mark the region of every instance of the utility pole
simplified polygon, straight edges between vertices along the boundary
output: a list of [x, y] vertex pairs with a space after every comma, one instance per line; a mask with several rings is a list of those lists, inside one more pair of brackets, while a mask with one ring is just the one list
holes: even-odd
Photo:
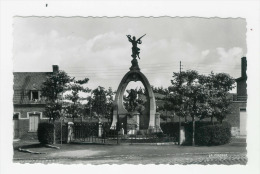
[[89, 104], [90, 108], [90, 112], [89, 110], [90, 113], [89, 113], [91, 121], [92, 121], [92, 113], [91, 115], [92, 109], [92, 97], [93, 91], [91, 89], [90, 102], [90, 106]]
[[[181, 142], [180, 142], [181, 141], [181, 119], [180, 118], [181, 116], [179, 115], [179, 143], [178, 144], [181, 145]], [[182, 82], [181, 82], [181, 79], [182, 77], [181, 76], [182, 65], [180, 60], [180, 75], [179, 75], [180, 79], [179, 79], [180, 81], [179, 82], [180, 82], [180, 86]], [[181, 107], [182, 107], [182, 96], [181, 96]], [[181, 95], [182, 95], [182, 94]]]

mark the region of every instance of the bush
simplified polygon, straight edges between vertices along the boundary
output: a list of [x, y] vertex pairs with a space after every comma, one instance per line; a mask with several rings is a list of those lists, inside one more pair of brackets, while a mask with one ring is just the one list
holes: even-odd
[[[185, 140], [184, 145], [191, 145], [192, 143], [193, 126], [193, 123], [191, 122], [186, 123], [184, 124], [185, 134]], [[195, 124], [195, 145], [196, 143], [196, 133], [197, 131], [200, 127], [212, 125], [213, 124], [209, 121], [196, 121]]]
[[161, 138], [165, 137], [165, 134], [162, 132], [158, 132], [151, 134], [157, 137], [157, 138]]
[[54, 135], [53, 137], [54, 131], [54, 126], [53, 124], [44, 122], [45, 123], [39, 123], [37, 133], [39, 142], [42, 144], [52, 144], [54, 140], [53, 141]]
[[[215, 123], [215, 125], [211, 125], [213, 124], [209, 121], [196, 121], [195, 124], [195, 145], [208, 145], [206, 146], [214, 145], [218, 145], [225, 144], [229, 142], [231, 137], [231, 125], [227, 122], [223, 122], [222, 124], [218, 123]], [[193, 127], [192, 122], [190, 122], [184, 124], [185, 134], [185, 140], [184, 145], [191, 145], [192, 143], [192, 139]]]
[[164, 134], [166, 134], [172, 137], [174, 137], [178, 138], [179, 136], [179, 123], [175, 122], [169, 122], [167, 123], [161, 123], [160, 126]]
[[205, 126], [201, 127], [196, 131], [195, 136], [195, 143], [198, 145], [204, 145], [208, 146], [213, 145], [220, 145], [224, 144], [229, 143], [229, 142], [231, 138], [231, 125], [227, 123], [223, 123], [225, 124], [220, 124]]
[[[160, 126], [164, 134], [165, 134], [176, 139], [177, 140], [179, 140], [179, 122], [169, 122], [167, 123], [161, 123]], [[185, 126], [187, 124], [185, 123], [181, 123], [181, 126]]]

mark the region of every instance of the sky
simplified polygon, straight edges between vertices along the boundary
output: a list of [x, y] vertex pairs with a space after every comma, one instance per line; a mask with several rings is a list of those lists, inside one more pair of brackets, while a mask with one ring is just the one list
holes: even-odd
[[[241, 18], [200, 18], [192, 17], [188, 18], [172, 17], [164, 17], [150, 18], [140, 17], [136, 18], [124, 17], [109, 18], [105, 17], [101, 18], [87, 17], [13, 17], [13, 58], [14, 72], [48, 72], [52, 71], [52, 65], [59, 65], [60, 70], [63, 70], [76, 79], [82, 79], [86, 77], [90, 79], [87, 86], [92, 89], [98, 86], [102, 86], [106, 88], [111, 87], [115, 91], [118, 87], [120, 82], [124, 75], [128, 72], [131, 65], [131, 44], [125, 35], [129, 35], [139, 37], [146, 34], [142, 39], [142, 44], [138, 45], [141, 50], [139, 64], [141, 71], [148, 79], [151, 85], [158, 87], [168, 87], [171, 83], [172, 76], [173, 72], [179, 72], [180, 68], [180, 60], [182, 63], [182, 71], [191, 69], [197, 71], [202, 74], [208, 74], [212, 71], [216, 73], [224, 72], [229, 74], [236, 79], [241, 76], [241, 58], [245, 56], [247, 52], [246, 39], [246, 20]], [[128, 89], [140, 86], [140, 83], [130, 82]]]

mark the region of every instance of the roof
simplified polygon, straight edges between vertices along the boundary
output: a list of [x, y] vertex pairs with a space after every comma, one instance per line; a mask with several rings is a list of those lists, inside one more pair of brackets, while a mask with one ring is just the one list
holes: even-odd
[[46, 80], [46, 77], [51, 74], [53, 73], [51, 72], [15, 72], [13, 73], [14, 77], [14, 82], [13, 89], [16, 90], [40, 90], [41, 88], [42, 83]]
[[31, 90], [41, 90], [42, 83], [45, 81], [48, 75], [52, 74], [52, 72], [15, 72], [13, 73], [14, 77], [14, 81], [13, 87], [14, 91], [13, 102], [14, 104], [23, 103], [21, 104], [36, 103], [41, 103], [44, 101], [40, 101], [34, 102], [36, 101], [31, 101], [29, 98], [30, 93], [28, 92]]

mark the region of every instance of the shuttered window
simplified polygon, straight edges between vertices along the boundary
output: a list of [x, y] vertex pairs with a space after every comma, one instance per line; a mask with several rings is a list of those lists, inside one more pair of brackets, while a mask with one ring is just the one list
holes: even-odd
[[32, 132], [36, 132], [38, 128], [39, 118], [40, 118], [40, 114], [29, 114], [29, 131]]

